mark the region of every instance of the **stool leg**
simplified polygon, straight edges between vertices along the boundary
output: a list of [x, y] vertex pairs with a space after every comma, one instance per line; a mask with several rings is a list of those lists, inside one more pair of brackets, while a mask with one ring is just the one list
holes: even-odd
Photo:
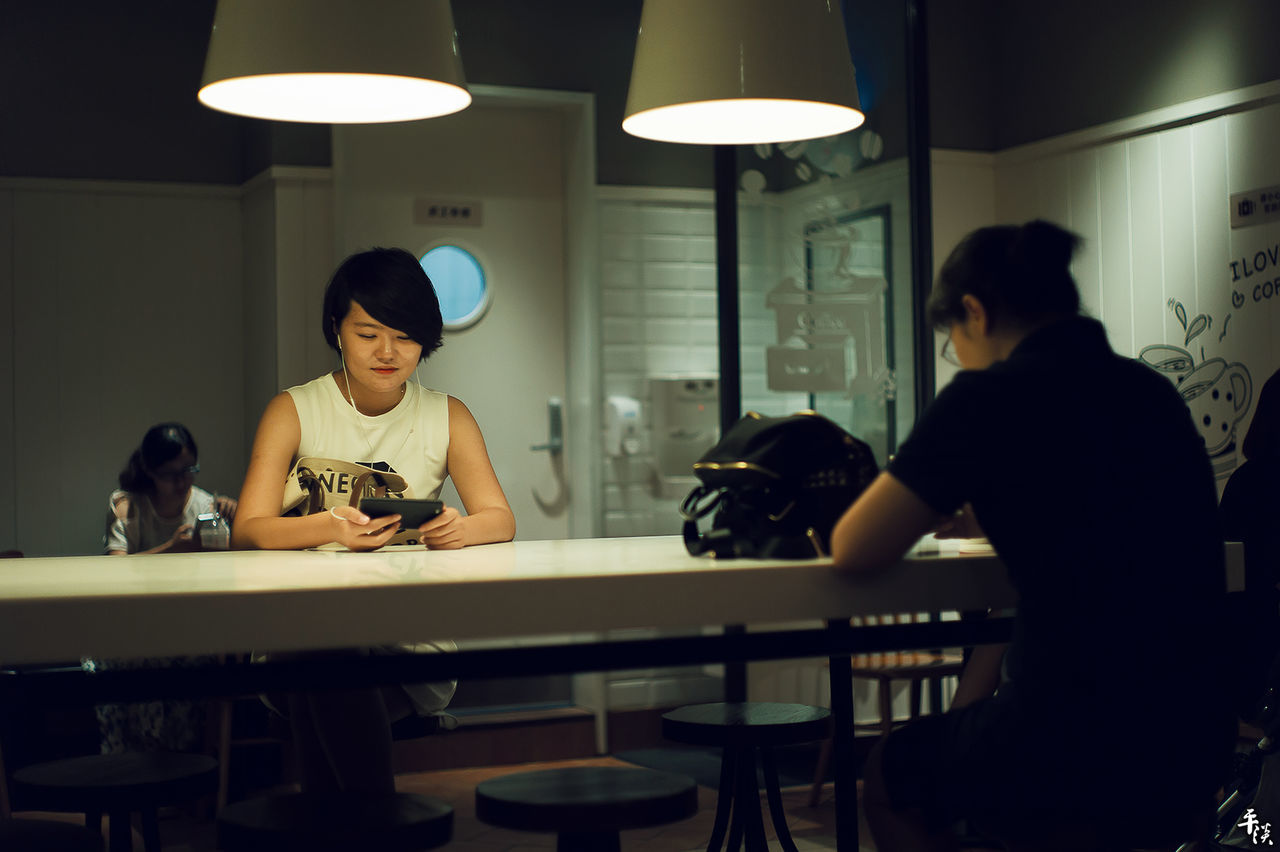
[[741, 848], [744, 830], [744, 817], [743, 810], [746, 806], [742, 793], [741, 775], [743, 763], [749, 763], [746, 750], [735, 746], [726, 746], [726, 753], [733, 752], [733, 776], [728, 786], [731, 792], [731, 816], [727, 843], [725, 848], [726, 852], [738, 852]]
[[[848, 654], [830, 656], [828, 671], [830, 688], [833, 735], [832, 761], [834, 777], [834, 807], [836, 826], [836, 852], [855, 852], [859, 849], [858, 804], [856, 786], [858, 770], [854, 758], [854, 745], [853, 678]], [[827, 631], [833, 647], [847, 646], [851, 639], [853, 627], [847, 618], [827, 621]]]
[[[736, 750], [727, 746], [722, 753], [722, 762], [713, 829], [706, 852], [720, 852], [721, 845], [725, 838], [725, 834], [732, 808], [733, 788], [736, 781]], [[731, 851], [737, 847], [731, 847]]]
[[833, 739], [829, 738], [822, 741], [815, 769], [814, 779], [811, 786], [808, 801], [808, 807], [817, 807], [820, 801], [827, 771], [833, 747]]
[[584, 832], [572, 832], [567, 831], [558, 833], [557, 840], [557, 852], [620, 852], [620, 836], [618, 831]]
[[160, 833], [159, 835], [157, 810], [154, 806], [141, 810], [141, 826], [145, 852], [161, 852]]
[[735, 796], [735, 817], [741, 813], [740, 828], [744, 837], [746, 852], [767, 852], [767, 846], [760, 803], [754, 748], [747, 747], [742, 749], [739, 761], [738, 777], [739, 781]]
[[112, 811], [108, 813], [109, 819], [109, 852], [132, 852], [132, 837], [130, 813], [126, 811]]
[[881, 718], [881, 735], [887, 735], [893, 730], [893, 714], [891, 681], [886, 678], [880, 678], [876, 681]]
[[761, 748], [760, 753], [771, 819], [777, 839], [785, 852], [798, 852], [787, 825], [781, 801], [779, 781], [774, 756], [770, 748]]

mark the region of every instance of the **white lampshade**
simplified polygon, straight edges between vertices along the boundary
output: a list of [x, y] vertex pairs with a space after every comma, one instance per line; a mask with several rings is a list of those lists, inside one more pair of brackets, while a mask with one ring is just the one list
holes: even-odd
[[854, 71], [838, 0], [644, 0], [623, 129], [634, 136], [663, 141], [712, 144], [747, 144], [801, 140], [830, 136], [856, 128], [866, 120], [859, 103]]
[[470, 105], [449, 0], [219, 0], [198, 100], [213, 109], [257, 118], [320, 123], [373, 123], [421, 119], [454, 113]]

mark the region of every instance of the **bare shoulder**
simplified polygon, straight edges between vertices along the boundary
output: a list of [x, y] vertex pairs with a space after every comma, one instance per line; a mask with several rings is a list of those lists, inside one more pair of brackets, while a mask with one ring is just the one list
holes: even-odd
[[291, 394], [286, 391], [281, 391], [270, 400], [264, 412], [264, 419], [270, 416], [283, 417], [291, 417], [295, 422], [298, 418], [297, 408]]
[[288, 392], [280, 392], [270, 400], [262, 416], [258, 430], [259, 440], [265, 437], [275, 441], [296, 444], [300, 439], [301, 425], [296, 405]]
[[455, 425], [476, 424], [474, 416], [463, 402], [452, 395], [447, 395], [448, 407], [448, 414], [451, 427]]

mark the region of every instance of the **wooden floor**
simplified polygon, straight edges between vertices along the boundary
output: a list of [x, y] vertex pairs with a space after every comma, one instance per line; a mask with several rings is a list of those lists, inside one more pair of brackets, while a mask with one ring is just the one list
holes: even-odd
[[[555, 849], [555, 835], [517, 832], [494, 828], [478, 821], [474, 814], [474, 787], [482, 780], [506, 773], [544, 768], [580, 765], [624, 766], [631, 765], [608, 757], [445, 770], [398, 775], [399, 790], [430, 795], [446, 800], [456, 809], [453, 841], [441, 849], [450, 852], [518, 852]], [[700, 811], [688, 820], [656, 828], [622, 833], [623, 852], [692, 852], [706, 848], [713, 822], [716, 792], [700, 787]], [[807, 807], [808, 787], [783, 789], [783, 800], [789, 828], [800, 852], [835, 849], [834, 810], [830, 794], [815, 808]], [[216, 849], [213, 820], [175, 811], [162, 816], [161, 833], [164, 852], [212, 852]], [[864, 823], [860, 835], [862, 850], [874, 850]], [[135, 837], [135, 850], [142, 850], [141, 839]], [[773, 835], [766, 811], [766, 824], [771, 840]], [[770, 843], [771, 850], [781, 850], [777, 841]], [[67, 815], [49, 815], [66, 820]]]

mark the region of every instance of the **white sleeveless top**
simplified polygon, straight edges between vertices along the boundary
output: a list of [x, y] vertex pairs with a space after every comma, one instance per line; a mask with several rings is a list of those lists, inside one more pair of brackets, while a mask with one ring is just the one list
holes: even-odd
[[[448, 472], [447, 457], [449, 442], [448, 395], [423, 388], [415, 382], [407, 382], [404, 398], [391, 410], [377, 417], [360, 414], [343, 397], [332, 375], [327, 373], [308, 383], [287, 389], [295, 405], [301, 426], [301, 438], [295, 458], [320, 457], [360, 463], [378, 470], [398, 473], [408, 482], [402, 497], [437, 500]], [[456, 688], [456, 680], [401, 685], [418, 715], [436, 714], [446, 707]], [[418, 653], [456, 650], [456, 644], [448, 639], [366, 649], [365, 653], [378, 654], [409, 651]]]
[[306, 384], [287, 389], [295, 405], [301, 426], [301, 438], [294, 462], [299, 458], [313, 456], [360, 463], [376, 469], [400, 474], [409, 483], [402, 497], [437, 500], [448, 473], [447, 460], [449, 441], [448, 398], [446, 394], [424, 388], [412, 381], [406, 384], [405, 395], [393, 409], [376, 417], [359, 413], [344, 398], [331, 374], [326, 374]]

